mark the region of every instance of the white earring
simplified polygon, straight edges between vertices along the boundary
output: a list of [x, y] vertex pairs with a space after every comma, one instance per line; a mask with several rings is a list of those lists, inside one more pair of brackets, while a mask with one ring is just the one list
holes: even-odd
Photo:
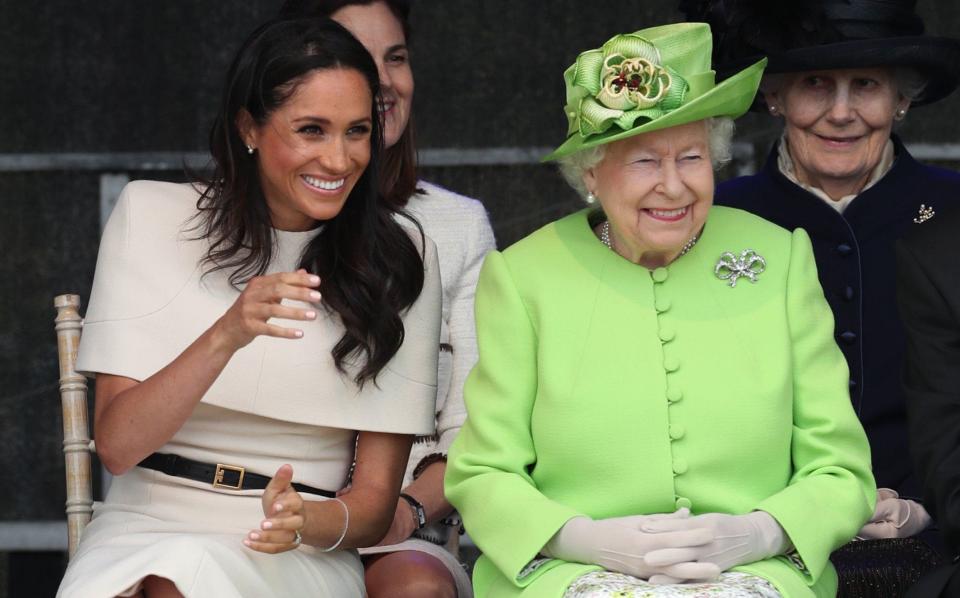
[[247, 150], [247, 153], [251, 155], [254, 154], [255, 148], [249, 145], [246, 146]]
[[779, 115], [779, 110], [776, 106], [772, 104], [768, 106], [768, 110], [771, 115], [775, 117]]
[[907, 112], [906, 108], [901, 108], [896, 111], [895, 115], [895, 119], [898, 120], [902, 120], [904, 119]]
[[595, 203], [597, 199], [593, 192], [588, 192], [585, 198], [586, 203], [591, 204]]

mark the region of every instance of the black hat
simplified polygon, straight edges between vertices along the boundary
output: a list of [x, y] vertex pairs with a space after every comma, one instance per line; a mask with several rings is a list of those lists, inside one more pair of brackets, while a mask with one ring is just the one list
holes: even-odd
[[928, 83], [919, 96], [913, 100], [914, 105], [931, 103], [948, 95], [960, 84], [960, 40], [924, 35], [924, 24], [915, 11], [916, 0], [681, 0], [680, 7], [689, 20], [704, 21], [710, 23], [714, 37], [714, 62], [719, 78], [740, 70], [763, 55], [769, 58], [766, 74], [862, 67], [899, 66], [916, 68]]

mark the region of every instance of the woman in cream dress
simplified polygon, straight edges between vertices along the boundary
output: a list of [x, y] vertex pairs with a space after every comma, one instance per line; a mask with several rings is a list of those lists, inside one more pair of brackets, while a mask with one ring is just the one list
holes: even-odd
[[[354, 548], [376, 542], [389, 527], [413, 435], [433, 433], [440, 304], [438, 268], [433, 244], [415, 228], [398, 226], [394, 211], [378, 199], [375, 175], [382, 136], [376, 105], [377, 71], [365, 50], [346, 30], [329, 20], [270, 21], [252, 34], [235, 58], [210, 143], [216, 171], [209, 182], [187, 185], [142, 181], [127, 186], [104, 232], [77, 368], [97, 375], [95, 426], [98, 457], [117, 476], [85, 533], [61, 585], [60, 596], [362, 596], [363, 570]], [[347, 476], [357, 432], [356, 465], [350, 495], [333, 498]]]

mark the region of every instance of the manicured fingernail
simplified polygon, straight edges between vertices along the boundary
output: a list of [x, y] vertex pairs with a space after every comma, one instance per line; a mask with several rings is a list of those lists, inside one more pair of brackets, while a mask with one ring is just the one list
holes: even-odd
[[310, 297], [311, 299], [316, 301], [320, 300], [322, 296], [320, 292], [316, 291], [311, 291], [310, 293]]
[[244, 539], [243, 542], [243, 544], [249, 547], [253, 545], [252, 544], [250, 540]]
[[251, 532], [248, 537], [252, 540], [259, 540], [261, 535], [255, 532]]
[[317, 315], [315, 311], [310, 310], [305, 312], [305, 317], [308, 319], [312, 319], [316, 318], [316, 314]]
[[264, 530], [270, 529], [273, 527], [273, 523], [270, 521], [264, 521], [261, 526]]
[[319, 276], [314, 275], [310, 275], [309, 282], [312, 284], [319, 284], [320, 280]]
[[300, 330], [296, 330], [295, 332], [294, 330], [294, 335], [296, 338], [300, 338], [303, 337], [304, 332]]

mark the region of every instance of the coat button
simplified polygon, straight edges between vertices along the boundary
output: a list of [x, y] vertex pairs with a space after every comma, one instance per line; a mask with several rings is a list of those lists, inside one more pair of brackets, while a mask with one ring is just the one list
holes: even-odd
[[849, 244], [845, 243], [840, 243], [836, 248], [837, 252], [842, 256], [847, 256], [852, 252], [853, 248]]
[[665, 356], [663, 361], [663, 365], [664, 369], [668, 372], [672, 372], [676, 371], [679, 367], [679, 359], [674, 356]]
[[843, 289], [842, 295], [846, 301], [851, 301], [854, 296], [854, 290], [852, 286], [848, 286]]
[[671, 424], [669, 428], [669, 434], [672, 440], [678, 440], [683, 438], [685, 434], [685, 427], [681, 424]]
[[665, 312], [669, 310], [672, 304], [670, 299], [667, 297], [657, 297], [655, 301], [655, 308], [658, 313]]
[[673, 470], [675, 474], [680, 475], [685, 474], [688, 468], [686, 460], [680, 457], [674, 459], [673, 464]]
[[679, 388], [675, 387], [669, 387], [666, 392], [666, 397], [669, 402], [675, 403], [681, 400], [683, 396], [682, 392]]
[[676, 332], [673, 326], [665, 323], [661, 323], [658, 333], [660, 340], [664, 342], [668, 342], [674, 339], [676, 335]]
[[840, 339], [847, 345], [851, 345], [857, 340], [858, 336], [855, 332], [850, 331], [846, 331], [839, 334]]
[[689, 498], [683, 497], [677, 497], [675, 504], [677, 509], [687, 508], [688, 509], [692, 507], [692, 503]]
[[663, 267], [659, 267], [654, 270], [651, 274], [652, 278], [655, 282], [660, 283], [664, 282], [668, 277], [668, 270]]

